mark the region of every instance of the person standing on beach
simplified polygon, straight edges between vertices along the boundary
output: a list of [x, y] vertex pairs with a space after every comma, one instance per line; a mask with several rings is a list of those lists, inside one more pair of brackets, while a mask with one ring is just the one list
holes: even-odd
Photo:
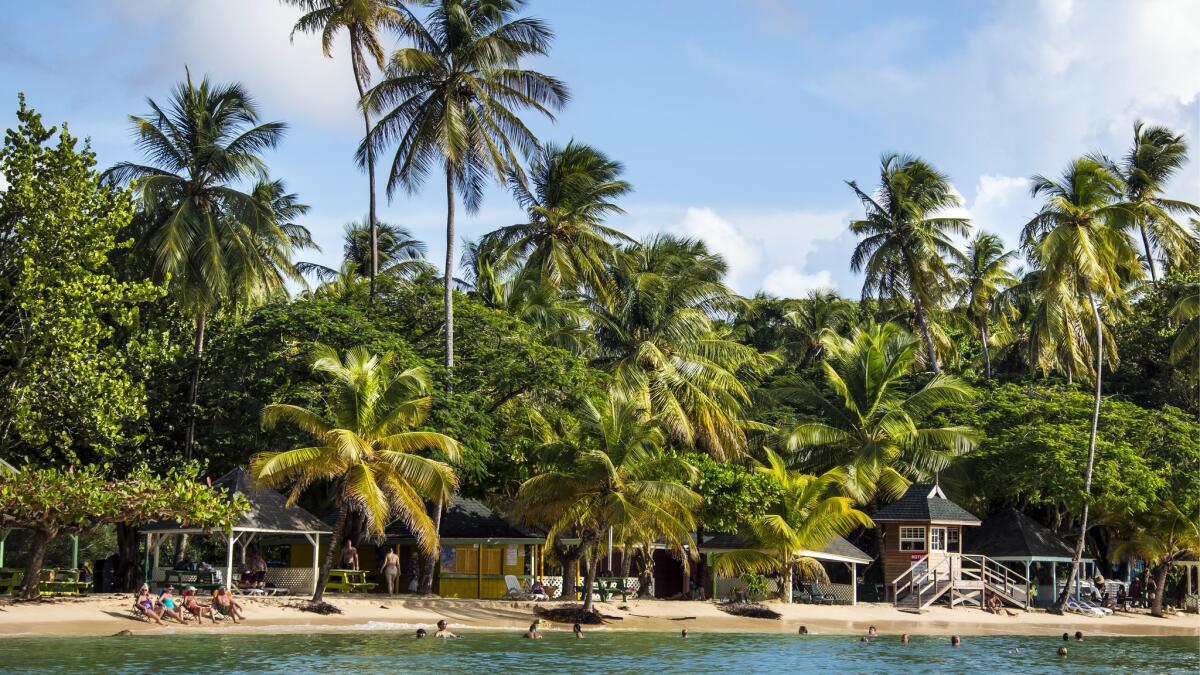
[[341, 563], [343, 569], [353, 570], [357, 571], [359, 568], [359, 559], [357, 550], [354, 546], [351, 538], [347, 537], [342, 550]]
[[400, 570], [400, 558], [394, 549], [389, 549], [380, 568], [380, 572], [384, 577], [389, 595], [394, 595], [397, 582]]

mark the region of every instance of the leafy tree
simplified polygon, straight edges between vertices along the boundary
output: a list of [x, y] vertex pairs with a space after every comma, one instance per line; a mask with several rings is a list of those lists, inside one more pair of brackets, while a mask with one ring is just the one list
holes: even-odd
[[1163, 597], [1166, 593], [1167, 572], [1176, 561], [1200, 554], [1200, 516], [1194, 507], [1185, 513], [1171, 500], [1154, 505], [1148, 510], [1127, 519], [1122, 537], [1116, 544], [1111, 557], [1114, 562], [1135, 556], [1146, 561], [1155, 567], [1157, 591], [1154, 595], [1151, 606], [1151, 616], [1162, 617]]
[[358, 149], [359, 161], [365, 163], [376, 153], [397, 146], [389, 174], [388, 194], [402, 186], [411, 193], [420, 187], [436, 163], [442, 164], [447, 196], [447, 244], [444, 270], [445, 362], [448, 376], [454, 368], [454, 334], [455, 192], [462, 198], [469, 214], [478, 210], [489, 175], [499, 180], [519, 165], [519, 155], [530, 156], [539, 143], [521, 119], [520, 112], [529, 108], [553, 119], [552, 110], [561, 108], [569, 99], [565, 85], [553, 77], [522, 67], [523, 60], [546, 54], [553, 34], [539, 19], [515, 16], [522, 0], [440, 0], [423, 24], [413, 23], [410, 36], [415, 46], [398, 49], [390, 59], [383, 80], [363, 95], [363, 109], [382, 114]]
[[1158, 284], [1142, 286], [1133, 294], [1134, 298], [1116, 318], [1109, 334], [1104, 338], [1122, 357], [1105, 378], [1106, 393], [1128, 399], [1147, 407], [1170, 405], [1200, 413], [1200, 402], [1197, 398], [1196, 382], [1200, 369], [1197, 364], [1195, 350], [1188, 354], [1188, 345], [1197, 333], [1200, 315], [1188, 316], [1189, 301], [1192, 307], [1200, 306], [1200, 300], [1196, 299], [1200, 273], [1200, 268], [1191, 274], [1173, 273], [1160, 278]]
[[1197, 352], [1197, 348], [1200, 344], [1200, 285], [1192, 285], [1176, 302], [1170, 309], [1170, 319], [1179, 322], [1181, 328], [1171, 347], [1171, 360], [1175, 362], [1182, 361], [1188, 357], [1189, 352]]
[[699, 241], [659, 236], [627, 249], [612, 271], [616, 291], [610, 307], [595, 307], [597, 346], [595, 364], [612, 375], [614, 385], [660, 420], [671, 438], [689, 448], [698, 448], [720, 459], [737, 456], [746, 449], [745, 416], [749, 401], [746, 383], [766, 366], [768, 359], [752, 348], [733, 341], [719, 331], [710, 314], [732, 310], [739, 301], [722, 280], [727, 265]]
[[880, 492], [893, 499], [904, 493], [911, 479], [922, 479], [949, 466], [951, 459], [970, 451], [977, 439], [973, 429], [960, 425], [932, 426], [931, 416], [944, 406], [971, 401], [975, 395], [971, 387], [953, 375], [937, 375], [911, 392], [904, 385], [917, 360], [917, 340], [895, 324], [878, 325], [871, 322], [852, 330], [848, 338], [827, 334], [822, 340], [828, 355], [823, 365], [828, 395], [811, 386], [792, 387], [785, 390], [817, 413], [817, 421], [801, 422], [786, 436], [787, 448], [796, 453], [794, 460], [802, 470], [822, 472], [841, 466], [842, 489], [860, 504], [868, 503]]
[[957, 260], [962, 257], [951, 237], [969, 235], [970, 224], [967, 219], [944, 215], [946, 211], [960, 206], [961, 201], [947, 177], [924, 160], [907, 155], [887, 154], [882, 158], [879, 187], [874, 195], [867, 194], [853, 181], [846, 181], [865, 207], [865, 219], [850, 222], [851, 231], [862, 238], [851, 257], [851, 270], [864, 273], [863, 298], [880, 297], [911, 304], [915, 321], [926, 343], [928, 365], [936, 374], [942, 371], [931, 325], [931, 315], [941, 304], [953, 281], [945, 259]]
[[702, 453], [689, 453], [683, 458], [696, 469], [697, 474], [691, 488], [702, 497], [702, 503], [697, 515], [698, 523], [712, 531], [726, 533], [735, 533], [740, 522], [753, 520], [765, 514], [768, 508], [779, 500], [779, 487], [767, 475], [734, 463], [719, 462]]
[[833, 537], [843, 535], [858, 527], [869, 527], [874, 525], [867, 515], [855, 508], [853, 499], [833, 494], [847, 479], [840, 469], [833, 469], [819, 476], [805, 474], [789, 469], [783, 459], [772, 451], [766, 450], [767, 465], [759, 467], [759, 471], [768, 476], [780, 494], [780, 499], [770, 512], [747, 521], [743, 529], [746, 548], [724, 552], [714, 561], [714, 571], [719, 574], [732, 575], [757, 572], [778, 572], [780, 576], [780, 601], [791, 604], [794, 572], [798, 567], [812, 573], [821, 569], [818, 562], [799, 556], [802, 550], [822, 550]]
[[141, 211], [130, 232], [136, 239], [135, 253], [147, 264], [154, 279], [170, 282], [171, 296], [195, 318], [192, 377], [188, 394], [189, 408], [184, 457], [190, 459], [195, 439], [196, 404], [199, 388], [207, 319], [220, 308], [243, 308], [286, 293], [285, 281], [297, 278], [290, 260], [293, 249], [311, 240], [301, 228], [280, 220], [263, 192], [243, 192], [236, 185], [245, 178], [267, 176], [261, 153], [274, 147], [282, 137], [286, 126], [280, 122], [260, 123], [256, 106], [241, 84], [213, 85], [205, 77], [197, 86], [188, 73], [185, 81], [177, 85], [166, 108], [148, 99], [151, 113], [145, 117], [131, 116], [139, 148], [151, 163], [120, 162], [105, 173], [115, 183], [131, 182]]
[[[1068, 303], [1083, 297], [1090, 308], [1096, 336], [1094, 377], [1095, 393], [1088, 458], [1085, 467], [1085, 492], [1090, 492], [1102, 396], [1103, 324], [1098, 301], [1115, 301], [1121, 298], [1124, 280], [1140, 277], [1141, 269], [1125, 229], [1135, 212], [1134, 207], [1121, 199], [1122, 183], [1102, 163], [1090, 158], [1074, 160], [1058, 181], [1041, 176], [1033, 176], [1031, 194], [1046, 200], [1040, 211], [1025, 227], [1022, 234], [1023, 246], [1042, 267], [1041, 287], [1048, 299]], [[1069, 579], [1073, 580], [1077, 573], [1085, 541], [1089, 505], [1085, 500], [1078, 541]], [[1069, 582], [1055, 603], [1054, 610], [1061, 613], [1069, 593]]]
[[1130, 224], [1135, 224], [1142, 240], [1146, 267], [1154, 284], [1159, 280], [1154, 262], [1156, 252], [1169, 268], [1185, 267], [1196, 262], [1200, 244], [1187, 228], [1175, 220], [1175, 214], [1200, 215], [1200, 206], [1184, 201], [1165, 198], [1160, 193], [1174, 175], [1187, 164], [1187, 144], [1184, 137], [1163, 126], [1147, 126], [1139, 119], [1134, 126], [1134, 138], [1130, 149], [1113, 171], [1124, 182], [1125, 196], [1135, 214]]
[[989, 323], [997, 319], [1003, 327], [1012, 312], [1005, 291], [1019, 282], [1008, 267], [1017, 252], [1005, 251], [1002, 240], [994, 234], [979, 232], [969, 243], [964, 260], [951, 262], [949, 268], [957, 278], [962, 288], [959, 303], [960, 309], [978, 331], [984, 355], [986, 380], [992, 378], [990, 347]]
[[28, 600], [39, 595], [40, 572], [47, 547], [53, 539], [63, 534], [85, 535], [94, 533], [102, 527], [118, 523], [138, 524], [158, 520], [172, 519], [189, 526], [230, 530], [237, 518], [249, 505], [242, 495], [230, 496], [198, 480], [198, 474], [193, 467], [172, 471], [161, 477], [152, 475], [142, 469], [121, 480], [105, 477], [102, 467], [87, 465], [80, 469], [30, 468], [18, 473], [0, 472], [0, 527], [12, 527], [33, 530], [34, 536], [25, 569], [23, 595]]
[[[527, 522], [547, 527], [548, 543], [570, 531], [581, 540], [579, 550], [589, 553], [584, 584], [584, 612], [593, 610], [592, 584], [596, 575], [598, 561], [597, 546], [609, 526], [620, 532], [622, 541], [630, 538], [629, 532], [650, 532], [681, 550], [695, 528], [693, 512], [700, 504], [700, 497], [683, 482], [670, 477], [683, 474], [690, 478], [696, 470], [683, 459], [662, 451], [663, 436], [656, 420], [649, 416], [637, 400], [627, 398], [615, 389], [601, 402], [588, 402], [581, 412], [578, 425], [554, 444], [566, 444], [569, 455], [557, 466], [525, 481], [518, 492], [514, 510]], [[574, 584], [569, 573], [564, 576], [564, 598], [573, 596]]]
[[796, 309], [789, 312], [784, 317], [796, 331], [795, 348], [809, 363], [821, 361], [825, 355], [825, 348], [822, 341], [825, 336], [831, 334], [840, 334], [849, 324], [854, 314], [855, 307], [851, 301], [842, 298], [833, 291], [817, 289], [812, 291], [803, 299], [799, 301]]
[[[321, 34], [323, 54], [331, 59], [334, 40], [343, 29], [348, 33], [351, 66], [360, 102], [365, 98], [372, 74], [368, 58], [381, 70], [385, 65], [385, 52], [380, 40], [380, 32], [385, 30], [401, 35], [408, 35], [415, 27], [416, 19], [400, 0], [286, 0], [304, 12], [293, 28], [293, 36], [298, 32]], [[380, 271], [379, 248], [379, 226], [376, 211], [375, 149], [367, 146], [363, 159], [369, 182], [369, 207], [366, 224], [369, 261], [354, 259], [360, 270], [365, 270], [370, 281], [370, 298], [375, 299], [376, 279]], [[360, 105], [364, 124], [364, 136], [371, 134], [370, 109]]]
[[146, 398], [143, 384], [137, 376], [136, 363], [150, 347], [142, 336], [132, 336], [139, 320], [139, 306], [161, 296], [162, 289], [148, 282], [118, 282], [108, 258], [119, 248], [118, 233], [129, 223], [134, 209], [128, 191], [103, 186], [95, 169], [95, 156], [86, 145], [81, 151], [65, 126], [54, 144], [55, 128], [48, 128], [20, 95], [17, 128], [8, 130], [0, 154], [0, 175], [4, 175], [9, 187], [0, 193], [0, 391], [0, 454], [39, 463], [93, 460], [126, 451], [133, 442], [130, 426], [145, 414]]
[[[375, 274], [408, 280], [428, 270], [430, 265], [424, 260], [427, 248], [425, 243], [416, 239], [408, 228], [383, 222], [376, 222], [375, 244], [373, 249], [371, 229], [368, 225], [352, 222], [345, 225], [343, 240], [343, 270], [348, 269], [355, 275], [366, 274], [369, 280], [374, 265]], [[300, 262], [295, 265], [299, 273], [312, 276], [325, 283], [338, 279], [342, 271], [316, 263]]]
[[318, 345], [314, 350], [313, 370], [328, 375], [333, 385], [327, 400], [329, 409], [317, 411], [291, 404], [273, 403], [263, 409], [263, 425], [269, 428], [282, 420], [310, 434], [316, 445], [278, 452], [260, 452], [251, 462], [252, 476], [267, 485], [291, 484], [288, 502], [294, 505], [304, 491], [317, 482], [334, 481], [337, 515], [312, 602], [320, 602], [350, 514], [364, 516], [371, 537], [382, 538], [385, 527], [394, 517], [404, 521], [427, 556], [437, 550], [439, 537], [422, 499], [448, 500], [458, 482], [451, 466], [416, 453], [436, 449], [452, 459], [458, 458], [458, 442], [442, 433], [412, 430], [426, 420], [432, 402], [426, 393], [428, 377], [422, 368], [394, 372], [389, 355], [376, 356], [361, 348], [349, 350], [343, 358], [328, 346]]

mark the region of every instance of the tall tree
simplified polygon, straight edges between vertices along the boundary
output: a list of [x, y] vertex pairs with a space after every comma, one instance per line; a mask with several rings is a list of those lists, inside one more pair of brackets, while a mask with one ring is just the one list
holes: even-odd
[[970, 450], [976, 442], [975, 430], [960, 426], [929, 426], [929, 418], [944, 405], [969, 402], [975, 397], [972, 388], [953, 375], [937, 375], [912, 391], [904, 385], [917, 360], [917, 341], [897, 324], [867, 324], [853, 329], [847, 338], [828, 333], [822, 339], [827, 355], [822, 365], [829, 394], [809, 386], [785, 389], [783, 393], [797, 395], [820, 419], [795, 426], [786, 437], [788, 450], [796, 453], [794, 461], [803, 471], [822, 472], [840, 466], [844, 492], [863, 505], [870, 502], [879, 491], [892, 498], [902, 495], [912, 479], [923, 479], [948, 466], [952, 458]]
[[1009, 296], [1003, 292], [1020, 282], [1008, 267], [1016, 255], [1016, 251], [1005, 251], [1003, 241], [996, 235], [980, 231], [969, 243], [964, 259], [952, 261], [949, 267], [962, 290], [958, 303], [961, 310], [979, 333], [984, 355], [985, 377], [990, 380], [992, 376], [989, 324], [995, 319], [1003, 323], [1010, 317], [1011, 306], [1008, 302]]
[[405, 521], [422, 551], [430, 553], [438, 547], [438, 535], [425, 509], [423, 499], [449, 500], [458, 482], [454, 472], [448, 464], [416, 454], [423, 451], [440, 451], [453, 461], [459, 458], [459, 443], [442, 433], [413, 430], [425, 422], [431, 405], [426, 372], [419, 368], [396, 372], [390, 355], [375, 355], [362, 348], [351, 349], [342, 357], [332, 348], [317, 344], [312, 365], [314, 372], [328, 377], [332, 383], [325, 410], [313, 410], [280, 402], [265, 406], [261, 417], [266, 428], [287, 421], [313, 438], [315, 445], [283, 451], [259, 453], [251, 462], [251, 474], [265, 485], [290, 485], [288, 503], [293, 505], [307, 488], [318, 482], [332, 482], [337, 515], [312, 602], [320, 602], [350, 515], [363, 517], [372, 538], [382, 538], [386, 525], [395, 518]]
[[527, 212], [528, 222], [504, 227], [485, 235], [481, 247], [496, 246], [502, 266], [509, 260], [521, 266], [521, 276], [560, 291], [574, 292], [583, 288], [600, 297], [609, 296], [611, 284], [607, 271], [615, 252], [614, 243], [633, 243], [621, 232], [602, 223], [606, 216], [623, 213], [615, 200], [632, 190], [630, 184], [620, 178], [623, 166], [590, 146], [572, 141], [565, 146], [549, 144], [540, 151], [529, 167], [528, 177], [517, 171], [509, 171], [509, 183], [516, 200]]
[[825, 350], [822, 340], [828, 333], [836, 334], [843, 330], [851, 320], [854, 314], [854, 303], [841, 297], [834, 291], [817, 289], [810, 291], [805, 298], [798, 301], [796, 309], [787, 312], [784, 317], [794, 331], [795, 340], [788, 342], [809, 362], [818, 361], [824, 358]]
[[364, 95], [363, 109], [383, 114], [359, 147], [358, 159], [365, 164], [374, 154], [396, 146], [387, 186], [389, 196], [400, 186], [414, 193], [440, 162], [445, 181], [447, 205], [446, 254], [444, 272], [446, 358], [447, 378], [452, 378], [454, 359], [453, 301], [455, 250], [455, 193], [461, 197], [468, 212], [478, 211], [489, 176], [501, 181], [509, 171], [520, 167], [520, 155], [531, 156], [539, 145], [533, 133], [521, 119], [520, 112], [531, 109], [553, 119], [553, 110], [562, 108], [569, 98], [566, 86], [555, 78], [521, 66], [525, 59], [546, 54], [553, 36], [548, 26], [536, 18], [515, 16], [524, 3], [520, 0], [440, 0], [423, 24], [414, 24], [410, 36], [415, 46], [398, 49], [389, 60], [383, 80]]
[[[1049, 302], [1074, 303], [1081, 297], [1090, 309], [1095, 332], [1094, 361], [1095, 392], [1084, 484], [1085, 494], [1090, 494], [1102, 397], [1102, 374], [1104, 358], [1104, 333], [1100, 302], [1120, 300], [1125, 282], [1141, 277], [1142, 269], [1131, 241], [1125, 231], [1136, 218], [1137, 206], [1122, 200], [1124, 186], [1105, 164], [1093, 158], [1079, 158], [1072, 162], [1057, 181], [1040, 175], [1032, 177], [1031, 195], [1045, 199], [1042, 209], [1023, 229], [1022, 242], [1031, 259], [1042, 267], [1041, 288]], [[1084, 501], [1070, 580], [1078, 573], [1087, 533], [1089, 502]], [[1055, 610], [1061, 613], [1069, 593], [1070, 581], [1055, 603]]]
[[286, 129], [282, 122], [260, 123], [256, 106], [241, 84], [213, 85], [206, 77], [197, 85], [188, 73], [185, 81], [177, 85], [165, 109], [149, 98], [150, 114], [144, 117], [131, 116], [138, 146], [150, 164], [120, 162], [105, 173], [111, 182], [131, 183], [141, 211], [134, 222], [135, 254], [143, 257], [155, 280], [170, 281], [169, 292], [194, 318], [193, 366], [189, 390], [189, 407], [184, 456], [190, 460], [195, 439], [196, 403], [208, 317], [223, 306], [244, 307], [271, 296], [285, 294], [287, 279], [297, 279], [290, 260], [294, 243], [304, 239], [294, 225], [281, 224], [263, 196], [238, 189], [240, 181], [257, 176], [266, 179], [266, 168], [260, 154], [276, 146]]
[[[367, 223], [351, 222], [344, 227], [343, 244], [343, 265], [351, 265], [356, 273], [370, 278], [370, 269], [375, 266], [377, 275], [405, 279], [410, 279], [431, 268], [424, 259], [427, 248], [425, 243], [415, 238], [407, 227], [376, 221], [376, 235], [372, 239], [371, 228]], [[310, 275], [322, 281], [330, 281], [338, 277], [341, 271], [317, 263], [299, 262], [296, 267], [301, 274]]]
[[[364, 136], [370, 134], [371, 128], [370, 110], [361, 104], [370, 85], [372, 74], [368, 57], [380, 70], [384, 67], [386, 52], [380, 41], [380, 32], [387, 30], [404, 36], [412, 32], [416, 19], [400, 0], [285, 0], [305, 12], [298, 20], [293, 29], [293, 36], [298, 32], [321, 34], [322, 50], [326, 57], [332, 57], [333, 42], [343, 29], [349, 35], [351, 64], [364, 124]], [[379, 252], [374, 149], [368, 146], [362, 161], [367, 171], [369, 183], [369, 208], [367, 222], [370, 239], [370, 264], [359, 267], [369, 272], [370, 286], [370, 298], [374, 298], [376, 289], [375, 280], [379, 272]]]
[[1157, 253], [1168, 267], [1178, 267], [1195, 263], [1200, 252], [1200, 244], [1186, 227], [1175, 220], [1174, 215], [1200, 215], [1200, 206], [1188, 202], [1165, 198], [1161, 194], [1166, 185], [1188, 161], [1188, 149], [1185, 137], [1163, 126], [1147, 126], [1140, 120], [1135, 123], [1133, 143], [1121, 163], [1112, 169], [1125, 183], [1125, 197], [1134, 209], [1136, 226], [1142, 239], [1145, 263], [1154, 284], [1159, 280], [1154, 260]]
[[1200, 554], [1200, 518], [1194, 505], [1185, 511], [1169, 500], [1155, 505], [1145, 512], [1121, 518], [1122, 527], [1110, 555], [1114, 563], [1129, 558], [1139, 558], [1153, 566], [1157, 591], [1154, 595], [1151, 605], [1151, 615], [1157, 617], [1163, 617], [1163, 599], [1166, 594], [1167, 576], [1171, 566], [1178, 561]]
[[922, 159], [907, 155], [887, 154], [881, 160], [880, 185], [873, 195], [865, 193], [854, 181], [846, 181], [865, 207], [865, 219], [850, 222], [850, 230], [861, 238], [851, 258], [851, 270], [864, 273], [863, 298], [879, 297], [911, 304], [915, 319], [926, 345], [928, 366], [936, 373], [942, 372], [931, 326], [931, 314], [941, 306], [953, 281], [945, 259], [960, 260], [962, 255], [952, 240], [953, 236], [968, 236], [970, 229], [969, 220], [944, 214], [962, 205], [947, 176]]

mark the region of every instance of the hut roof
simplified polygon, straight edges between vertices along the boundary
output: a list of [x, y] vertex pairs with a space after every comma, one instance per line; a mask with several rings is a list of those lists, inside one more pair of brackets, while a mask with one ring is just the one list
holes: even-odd
[[[463, 540], [468, 539], [491, 540], [531, 540], [544, 541], [545, 537], [518, 524], [511, 523], [494, 512], [478, 500], [466, 498], [456, 498], [447, 507], [442, 517], [439, 536], [444, 540]], [[412, 539], [414, 535], [403, 520], [395, 519], [386, 527], [385, 533], [388, 538]]]
[[[805, 551], [803, 555], [820, 559], [849, 561], [865, 564], [872, 562], [872, 558], [842, 537], [836, 536], [831, 539], [818, 551]], [[747, 545], [743, 537], [735, 533], [711, 533], [704, 536], [702, 548], [706, 549], [727, 550], [745, 548]]]
[[[275, 490], [254, 485], [245, 469], [239, 467], [229, 472], [213, 483], [213, 487], [232, 494], [240, 493], [245, 496], [250, 505], [249, 509], [241, 514], [233, 529], [237, 531], [283, 533], [330, 533], [329, 527], [317, 517], [300, 507], [287, 507], [285, 498]], [[173, 519], [149, 524], [138, 529], [144, 532], [201, 531], [200, 528], [182, 525]]]
[[966, 543], [965, 550], [970, 553], [982, 554], [994, 558], [1063, 559], [1069, 560], [1075, 555], [1071, 548], [1049, 529], [1019, 511], [1010, 508], [988, 518], [977, 531], [972, 532]]
[[911, 486], [900, 499], [882, 508], [876, 513], [871, 515], [872, 520], [879, 522], [923, 522], [960, 523], [970, 525], [980, 525], [979, 519], [946, 497], [938, 484], [916, 483]]

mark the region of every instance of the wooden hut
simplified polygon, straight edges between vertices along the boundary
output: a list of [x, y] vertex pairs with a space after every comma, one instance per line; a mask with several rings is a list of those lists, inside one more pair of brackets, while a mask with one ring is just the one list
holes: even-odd
[[894, 581], [916, 563], [927, 558], [936, 566], [937, 560], [948, 553], [962, 554], [962, 528], [980, 526], [980, 520], [947, 497], [937, 484], [916, 483], [912, 485], [900, 499], [882, 508], [870, 517], [883, 528], [881, 552], [885, 582], [890, 597], [894, 597]]

